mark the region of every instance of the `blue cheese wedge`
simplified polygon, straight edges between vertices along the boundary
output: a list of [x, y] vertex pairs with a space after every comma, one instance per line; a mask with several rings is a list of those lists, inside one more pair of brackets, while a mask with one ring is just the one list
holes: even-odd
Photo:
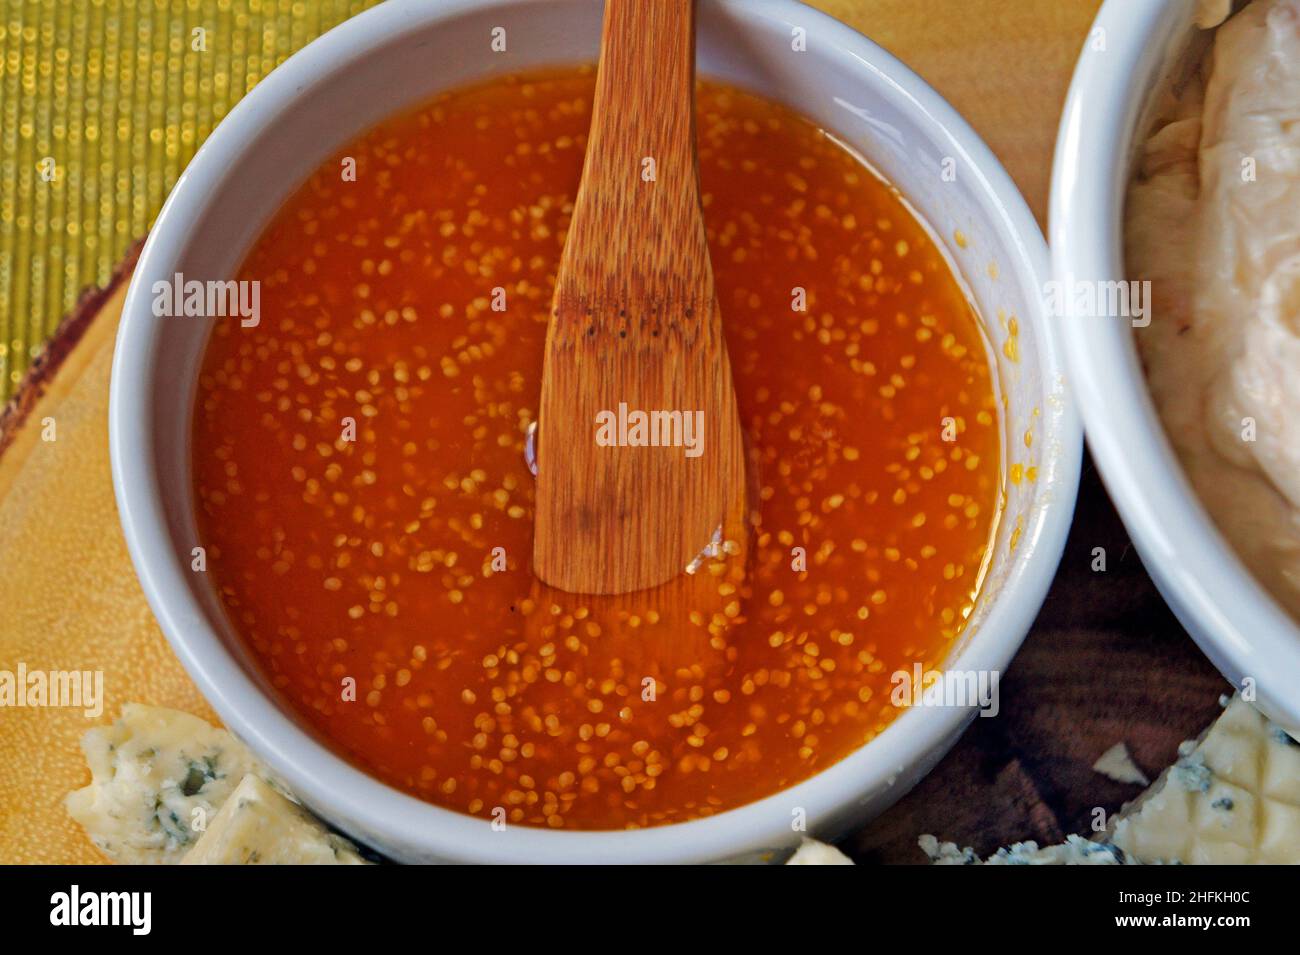
[[1179, 757], [1140, 798], [1126, 805], [1105, 835], [1093, 841], [1072, 834], [1064, 844], [1039, 848], [1035, 842], [1016, 843], [982, 860], [973, 850], [923, 834], [917, 842], [935, 865], [1212, 864], [1300, 864], [1300, 744], [1239, 697], [1221, 700], [1226, 710], [1200, 739], [1181, 744]]
[[785, 864], [790, 865], [854, 865], [853, 861], [836, 847], [809, 838], [805, 838], [798, 849]]
[[1176, 862], [1187, 864], [1300, 864], [1300, 745], [1237, 696], [1200, 740], [1183, 743], [1179, 758], [1143, 796], [1126, 808], [1114, 826], [1110, 841], [1128, 855], [1145, 863]]
[[66, 808], [100, 850], [113, 861], [132, 864], [174, 864], [191, 848], [245, 775], [263, 770], [248, 750], [230, 734], [188, 713], [128, 702], [115, 724], [88, 730], [81, 742], [93, 779], [85, 788], [69, 793]]
[[355, 846], [342, 837], [330, 832], [306, 811], [256, 776], [246, 776], [226, 801], [203, 835], [181, 861], [186, 865], [251, 865], [258, 864], [357, 865], [368, 864], [358, 853]]

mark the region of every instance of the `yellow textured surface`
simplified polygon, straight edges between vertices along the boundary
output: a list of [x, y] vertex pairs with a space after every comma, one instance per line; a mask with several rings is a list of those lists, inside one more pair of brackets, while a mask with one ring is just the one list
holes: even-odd
[[[22, 708], [0, 710], [0, 862], [100, 862], [99, 854], [63, 810], [63, 796], [90, 778], [77, 742], [92, 722], [109, 722], [127, 700], [184, 709], [215, 722], [214, 716], [169, 649], [150, 612], [135, 577], [118, 523], [110, 478], [107, 439], [107, 392], [113, 340], [125, 283], [63, 364], [0, 461], [0, 667], [13, 672], [21, 661], [30, 670], [103, 670], [105, 711], [101, 720], [89, 721], [80, 709]], [[42, 441], [42, 421], [53, 418], [55, 441]]]
[[132, 242], [144, 234], [185, 164], [210, 131], [241, 96], [291, 52], [376, 0], [0, 0], [0, 402], [12, 392], [26, 367], [85, 287], [104, 284]]
[[[87, 0], [0, 0], [0, 269], [0, 382], [27, 365], [29, 344], [44, 340], [83, 285], [106, 282], [114, 263], [152, 219], [187, 157], [231, 102], [288, 51], [363, 2], [252, 0]], [[0, 668], [104, 669], [107, 696], [105, 722], [129, 699], [183, 709], [215, 719], [170, 652], [139, 590], [117, 520], [107, 454], [107, 386], [120, 292], [73, 350], [0, 461]], [[877, 39], [934, 85], [985, 136], [1043, 220], [1057, 119], [1072, 67], [1099, 0], [824, 0], [816, 4]], [[0, 863], [100, 861], [97, 853], [63, 811], [62, 796], [89, 778], [76, 743], [89, 723], [77, 710], [0, 710]], [[36, 188], [36, 161], [55, 141], [81, 144], [60, 159], [62, 178]], [[203, 71], [195, 73], [182, 40], [200, 22], [212, 23]], [[57, 442], [40, 442], [39, 423], [49, 415], [57, 420]]]

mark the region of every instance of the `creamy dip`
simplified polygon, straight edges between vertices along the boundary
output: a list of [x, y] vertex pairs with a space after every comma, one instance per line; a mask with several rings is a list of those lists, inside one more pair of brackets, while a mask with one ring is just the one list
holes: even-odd
[[[1296, 618], [1300, 618], [1300, 0], [1256, 0], [1219, 27], [1201, 68], [1177, 87], [1140, 156], [1138, 173], [1128, 195], [1126, 251], [1130, 272], [1151, 282], [1151, 324], [1135, 331], [1154, 402], [1193, 487], [1223, 534], [1257, 578]], [[1200, 24], [1211, 27], [1217, 20], [1201, 16]]]

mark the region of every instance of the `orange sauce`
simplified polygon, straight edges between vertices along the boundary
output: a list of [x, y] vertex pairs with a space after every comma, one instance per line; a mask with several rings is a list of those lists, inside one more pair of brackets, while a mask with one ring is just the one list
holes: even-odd
[[594, 80], [588, 69], [502, 79], [451, 93], [369, 132], [321, 167], [281, 210], [248, 256], [239, 278], [262, 282], [259, 326], [219, 320], [204, 359], [193, 431], [194, 488], [209, 570], [235, 627], [284, 699], [343, 754], [385, 781], [445, 807], [517, 824], [594, 829], [651, 826], [710, 814], [772, 794], [838, 761], [874, 737], [895, 718], [891, 674], [940, 665], [972, 609], [1000, 504], [1000, 433], [986, 349], [975, 317], [941, 252], [895, 193], [825, 132], [778, 105], [709, 81], [698, 88], [700, 168], [706, 225], [744, 425], [755, 463], [753, 532], [745, 565], [708, 568], [717, 600], [698, 610], [656, 612], [654, 598], [598, 601], [546, 590], [531, 575], [533, 478], [524, 460], [525, 435], [536, 413], [553, 278], [580, 172]]

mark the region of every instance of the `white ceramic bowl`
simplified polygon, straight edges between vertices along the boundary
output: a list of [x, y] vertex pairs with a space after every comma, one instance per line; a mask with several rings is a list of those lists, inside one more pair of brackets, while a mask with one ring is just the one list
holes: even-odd
[[[1300, 733], [1300, 629], [1251, 576], [1220, 535], [1187, 482], [1148, 393], [1128, 320], [1069, 314], [1062, 324], [1074, 393], [1084, 419], [1089, 446], [1107, 487], [1147, 568], [1176, 615], [1218, 669], [1238, 687], [1245, 676], [1255, 679], [1260, 709], [1293, 733]], [[1192, 19], [1198, 5], [1186, 0], [1106, 0], [1077, 65], [1064, 110], [1058, 139], [1051, 194], [1050, 229], [1055, 279], [1126, 280], [1122, 241], [1124, 200], [1135, 156], [1150, 123], [1149, 108], [1188, 53], [1196, 31]]]
[[[147, 597], [179, 658], [225, 722], [320, 815], [399, 861], [662, 862], [763, 858], [798, 841], [791, 810], [802, 807], [813, 831], [832, 836], [888, 806], [928, 771], [954, 741], [974, 711], [968, 708], [910, 708], [868, 746], [788, 791], [706, 819], [645, 831], [572, 832], [513, 827], [497, 832], [482, 820], [435, 807], [387, 786], [342, 759], [283, 708], [233, 634], [203, 576], [188, 569], [195, 540], [187, 450], [197, 367], [210, 325], [202, 320], [155, 319], [150, 310], [151, 285], [178, 272], [195, 279], [229, 278], [271, 214], [321, 160], [372, 124], [439, 91], [494, 73], [595, 59], [601, 8], [588, 0], [388, 0], [309, 45], [260, 83], [225, 119], [192, 161], [159, 216], [135, 272], [117, 342], [111, 397], [111, 443], [116, 493], [128, 543]], [[1063, 390], [1061, 353], [1039, 315], [1039, 295], [1048, 267], [1045, 242], [1015, 187], [984, 144], [939, 96], [887, 53], [838, 22], [791, 0], [705, 0], [699, 17], [699, 70], [784, 101], [837, 133], [902, 189], [952, 254], [982, 315], [1019, 316], [1019, 362], [1005, 359], [996, 320], [990, 332], [1007, 401], [1006, 434], [1035, 433], [1032, 450], [1016, 439], [1016, 459], [1038, 466], [1039, 480], [1007, 487], [1007, 506], [981, 600], [949, 668], [1003, 672], [1038, 610], [1061, 554], [1076, 494], [1082, 435]], [[508, 53], [489, 53], [490, 30], [506, 27]], [[806, 30], [806, 53], [791, 49], [794, 29]], [[951, 238], [958, 229], [967, 237], [964, 250]]]

